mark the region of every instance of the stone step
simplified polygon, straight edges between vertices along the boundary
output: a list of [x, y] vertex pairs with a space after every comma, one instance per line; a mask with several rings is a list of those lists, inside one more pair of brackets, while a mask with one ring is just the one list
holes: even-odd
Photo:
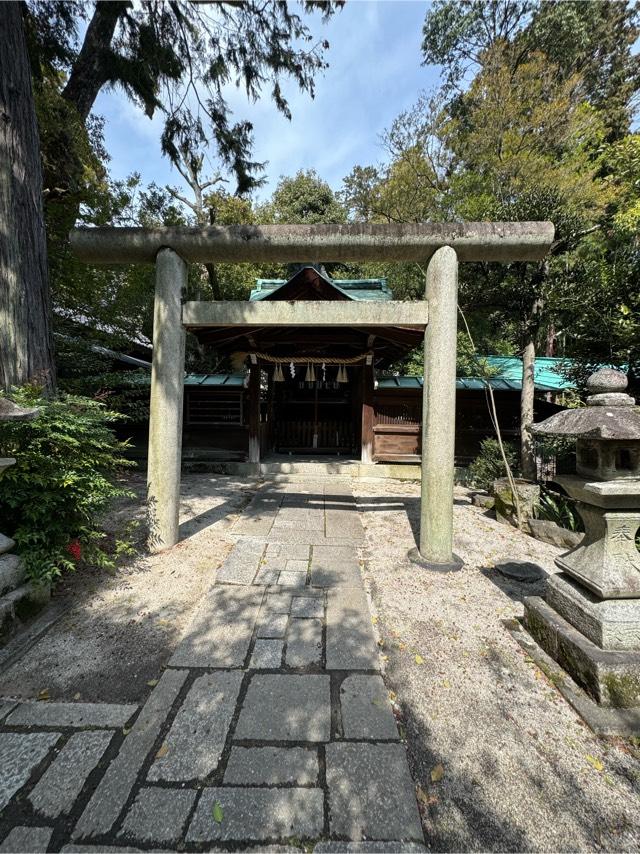
[[15, 545], [15, 541], [9, 537], [1, 533], [0, 534], [0, 555], [9, 552], [13, 549]]
[[35, 588], [31, 583], [27, 582], [0, 597], [0, 643], [6, 640], [11, 633], [25, 620], [32, 616], [44, 606], [48, 599], [48, 594], [44, 588]]
[[18, 556], [13, 554], [2, 554], [0, 557], [0, 595], [17, 588], [23, 583], [25, 576], [25, 570], [22, 562]]

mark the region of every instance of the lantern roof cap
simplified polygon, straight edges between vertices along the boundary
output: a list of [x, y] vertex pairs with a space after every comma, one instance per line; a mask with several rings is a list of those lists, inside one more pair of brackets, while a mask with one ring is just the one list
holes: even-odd
[[535, 425], [531, 429], [536, 436], [572, 436], [577, 438], [616, 441], [640, 441], [640, 417], [633, 398], [623, 392], [627, 386], [627, 377], [623, 372], [608, 368], [602, 368], [590, 376], [587, 381], [587, 389], [592, 393], [587, 399], [586, 407], [564, 410]]
[[21, 421], [34, 419], [38, 416], [39, 412], [38, 408], [25, 408], [20, 406], [7, 398], [0, 397], [0, 421]]

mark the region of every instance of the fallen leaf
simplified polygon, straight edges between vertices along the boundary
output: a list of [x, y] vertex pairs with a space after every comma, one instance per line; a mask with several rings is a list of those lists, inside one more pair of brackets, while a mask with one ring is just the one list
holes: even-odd
[[430, 775], [432, 783], [438, 782], [443, 779], [444, 773], [444, 768], [442, 764], [439, 764], [433, 768]]
[[419, 665], [420, 665], [424, 664], [424, 660], [421, 655], [417, 654], [415, 656], [415, 663]]
[[389, 691], [389, 699], [393, 702], [395, 701], [397, 696], [395, 692], [393, 691]]
[[450, 689], [450, 685], [449, 681], [445, 680], [444, 680], [442, 684], [444, 688], [448, 689], [449, 687]]
[[372, 616], [371, 620], [374, 625], [378, 623], [378, 617], [376, 616]]
[[158, 684], [159, 680], [157, 679], [151, 679], [153, 680], [149, 680], [146, 682], [147, 686], [151, 687], [155, 687]]
[[131, 730], [130, 726], [129, 728], [124, 728], [123, 727], [122, 732], [124, 736], [128, 735]]
[[168, 744], [164, 741], [163, 743], [159, 749], [156, 754], [156, 758], [158, 759], [162, 758], [168, 754], [169, 750]]
[[418, 802], [424, 806], [429, 806], [438, 803], [438, 799], [436, 795], [427, 794], [419, 784], [416, 789], [416, 795]]
[[585, 757], [587, 761], [596, 771], [601, 772], [604, 768], [604, 764], [600, 760], [593, 756], [588, 753]]
[[73, 696], [74, 701], [75, 699], [76, 701], [81, 699], [81, 694], [82, 693], [78, 692]]
[[222, 807], [218, 801], [216, 801], [213, 807], [212, 814], [213, 818], [216, 823], [221, 824], [224, 817], [224, 813]]
[[49, 690], [47, 689], [43, 689], [39, 692], [37, 700], [38, 699], [40, 701], [44, 701], [49, 699]]
[[157, 624], [161, 626], [170, 626], [171, 624], [170, 620], [164, 619], [157, 619]]

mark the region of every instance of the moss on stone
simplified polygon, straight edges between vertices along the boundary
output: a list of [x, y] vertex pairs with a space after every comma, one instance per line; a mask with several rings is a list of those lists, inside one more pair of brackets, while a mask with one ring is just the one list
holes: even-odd
[[640, 705], [640, 677], [634, 676], [630, 674], [621, 675], [613, 673], [608, 673], [603, 679], [603, 683], [606, 688], [611, 705], [621, 708], [632, 708]]

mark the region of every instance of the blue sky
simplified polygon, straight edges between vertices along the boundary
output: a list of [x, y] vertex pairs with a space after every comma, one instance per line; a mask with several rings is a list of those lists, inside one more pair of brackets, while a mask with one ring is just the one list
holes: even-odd
[[[260, 199], [269, 196], [281, 175], [292, 175], [299, 169], [313, 168], [336, 189], [355, 164], [375, 163], [383, 157], [378, 137], [397, 114], [414, 102], [420, 90], [438, 84], [438, 68], [421, 66], [420, 46], [422, 25], [428, 5], [424, 0], [349, 0], [344, 8], [323, 26], [317, 18], [312, 20], [313, 32], [331, 43], [327, 58], [331, 66], [316, 79], [316, 96], [314, 100], [290, 86], [284, 89], [294, 115], [290, 122], [277, 112], [267, 95], [255, 105], [248, 102], [242, 91], [229, 87], [227, 99], [237, 119], [245, 118], [253, 122], [255, 135], [255, 160], [268, 162], [266, 167], [267, 185], [257, 193]], [[161, 116], [150, 120], [120, 93], [114, 91], [100, 94], [94, 109], [106, 119], [106, 146], [112, 157], [110, 170], [114, 178], [121, 178], [136, 170], [146, 183], [182, 185], [180, 177], [160, 151]]]

